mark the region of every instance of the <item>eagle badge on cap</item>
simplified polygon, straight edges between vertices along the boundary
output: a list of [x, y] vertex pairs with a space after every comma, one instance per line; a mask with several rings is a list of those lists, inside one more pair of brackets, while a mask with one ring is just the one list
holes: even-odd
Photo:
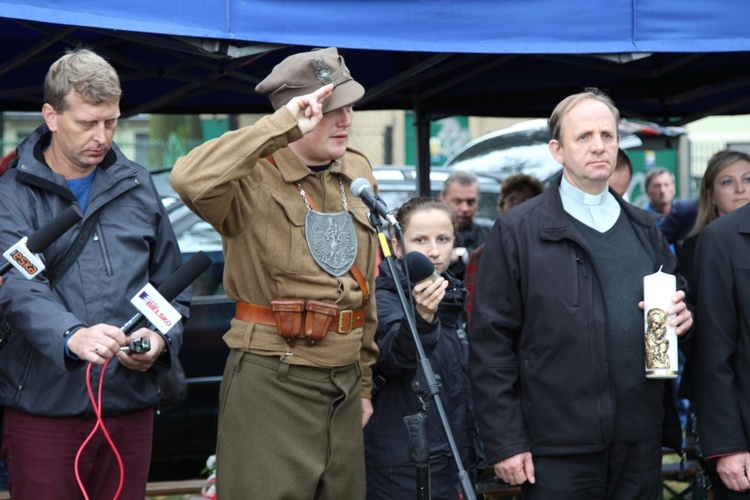
[[335, 83], [332, 77], [331, 72], [322, 57], [312, 60], [311, 63], [315, 71], [316, 78], [321, 81], [325, 84], [335, 84]]

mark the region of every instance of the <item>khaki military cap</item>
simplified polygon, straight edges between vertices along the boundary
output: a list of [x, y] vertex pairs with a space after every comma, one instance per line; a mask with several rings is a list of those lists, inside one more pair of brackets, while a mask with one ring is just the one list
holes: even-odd
[[334, 83], [334, 89], [330, 97], [324, 101], [323, 112], [325, 113], [354, 104], [362, 98], [365, 92], [363, 87], [352, 78], [343, 58], [334, 47], [291, 55], [274, 67], [271, 73], [255, 87], [256, 92], [268, 95], [275, 110], [287, 104], [294, 97], [310, 94], [321, 87], [330, 83]]

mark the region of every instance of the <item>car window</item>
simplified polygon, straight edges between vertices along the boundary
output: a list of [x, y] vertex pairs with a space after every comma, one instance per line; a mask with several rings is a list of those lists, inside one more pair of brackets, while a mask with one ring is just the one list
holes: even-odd
[[223, 280], [224, 259], [220, 235], [206, 222], [196, 217], [190, 219], [191, 224], [185, 225], [177, 234], [178, 243], [182, 254], [185, 261], [199, 251], [205, 252], [211, 259], [211, 266], [193, 284], [193, 297], [224, 295]]
[[207, 223], [190, 211], [176, 194], [169, 183], [169, 170], [152, 171], [152, 178], [168, 214], [177, 239], [184, 262], [190, 259], [196, 252], [203, 251], [211, 258], [211, 265], [193, 284], [193, 298], [220, 296], [225, 296], [223, 285], [223, 279], [224, 259], [220, 235]]
[[220, 234], [206, 222], [195, 216], [189, 218], [187, 222], [173, 223], [183, 260], [187, 261], [190, 257], [199, 251], [205, 252], [211, 259], [211, 265], [193, 284], [193, 297], [225, 295], [223, 284], [224, 259]]

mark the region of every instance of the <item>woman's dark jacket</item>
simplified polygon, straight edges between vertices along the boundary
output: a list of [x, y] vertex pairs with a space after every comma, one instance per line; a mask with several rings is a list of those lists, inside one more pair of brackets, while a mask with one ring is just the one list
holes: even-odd
[[[470, 358], [475, 406], [487, 462], [494, 463], [526, 451], [539, 455], [567, 455], [598, 452], [613, 442], [615, 417], [613, 385], [609, 372], [604, 297], [597, 267], [584, 238], [570, 223], [562, 205], [558, 183], [542, 194], [507, 212], [497, 220], [487, 239], [479, 270], [473, 302]], [[643, 247], [651, 257], [654, 273], [662, 266], [664, 272], [674, 274], [677, 262], [665, 238], [655, 226], [656, 216], [616, 197]], [[663, 440], [677, 450], [681, 445], [681, 431], [669, 380], [665, 394], [666, 427]], [[678, 289], [684, 288], [684, 280], [678, 277]]]
[[[374, 414], [365, 428], [366, 455], [368, 467], [414, 466], [408, 454], [408, 432], [403, 420], [404, 416], [418, 413], [417, 396], [411, 386], [416, 373], [417, 353], [412, 334], [405, 319], [393, 277], [384, 260], [381, 264], [376, 284], [378, 323], [376, 338], [380, 351], [379, 359], [374, 367], [375, 387], [373, 398]], [[419, 314], [415, 314], [418, 333], [425, 352], [435, 373], [440, 379], [440, 397], [450, 423], [450, 428], [465, 469], [469, 471], [470, 463], [476, 463], [476, 426], [474, 421], [468, 374], [468, 345], [464, 305], [466, 293], [463, 283], [445, 272], [442, 276], [450, 282], [432, 323], [427, 323]], [[449, 444], [434, 401], [432, 401], [428, 413], [428, 432], [431, 456], [438, 455], [451, 456]], [[398, 261], [396, 265], [407, 297], [412, 300], [401, 265]]]

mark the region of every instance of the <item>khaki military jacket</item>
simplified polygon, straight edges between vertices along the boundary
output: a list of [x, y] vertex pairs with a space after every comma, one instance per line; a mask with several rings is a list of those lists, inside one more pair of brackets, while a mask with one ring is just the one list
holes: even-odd
[[[350, 149], [324, 172], [314, 173], [286, 146], [302, 137], [296, 121], [286, 108], [282, 107], [273, 114], [262, 118], [256, 124], [229, 132], [196, 148], [176, 162], [170, 179], [174, 188], [189, 208], [215, 228], [222, 236], [225, 259], [224, 284], [227, 295], [234, 300], [266, 306], [272, 298], [301, 298], [327, 301], [337, 304], [342, 310], [363, 307], [363, 292], [350, 272], [336, 278], [320, 268], [311, 255], [305, 239], [305, 220], [308, 209], [296, 183], [316, 202], [322, 212], [330, 213], [344, 210], [339, 178], [343, 180], [346, 203], [356, 230], [358, 247], [356, 263], [366, 279], [371, 293], [365, 316], [365, 325], [346, 334], [331, 331], [319, 344], [309, 347], [303, 341], [290, 348], [273, 327], [234, 319], [224, 339], [230, 348], [263, 355], [274, 355], [289, 363], [330, 368], [344, 366], [360, 361], [362, 368], [362, 396], [369, 398], [372, 383], [371, 368], [379, 353], [374, 341], [377, 319], [374, 294], [374, 276], [376, 267], [377, 237], [367, 218], [368, 208], [350, 192], [351, 180], [360, 177], [366, 178], [375, 186], [370, 164], [362, 154]], [[266, 159], [272, 155], [276, 166]]]

